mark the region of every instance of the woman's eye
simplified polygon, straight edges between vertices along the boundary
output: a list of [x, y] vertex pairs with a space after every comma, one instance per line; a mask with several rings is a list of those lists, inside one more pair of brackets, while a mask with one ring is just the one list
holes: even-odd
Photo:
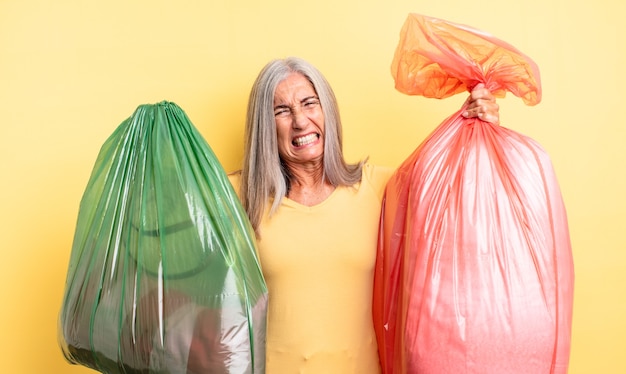
[[319, 104], [319, 100], [307, 100], [304, 104], [305, 107], [310, 107], [315, 106]]

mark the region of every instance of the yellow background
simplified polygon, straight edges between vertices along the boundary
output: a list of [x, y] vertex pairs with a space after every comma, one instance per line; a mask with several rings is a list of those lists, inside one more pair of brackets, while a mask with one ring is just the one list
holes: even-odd
[[300, 1], [272, 0], [146, 1], [41, 1], [1, 0], [0, 5], [0, 241], [0, 373], [86, 373], [92, 370], [65, 363], [56, 340], [57, 319], [80, 200], [101, 144], [139, 104], [170, 100], [180, 105], [203, 134], [227, 170], [237, 169], [242, 155], [243, 123], [248, 92], [258, 71], [270, 58], [296, 55], [308, 59], [324, 72], [336, 91], [344, 119], [346, 154], [351, 161], [369, 155], [374, 163], [397, 166], [435, 126], [460, 106], [466, 95], [440, 100], [404, 96], [394, 90], [389, 68], [400, 30], [409, 11], [471, 25], [510, 43], [537, 61], [542, 74], [543, 102], [531, 108], [512, 95], [500, 100], [502, 124], [537, 139], [550, 152], [568, 210], [576, 270], [575, 306], [570, 373], [626, 373], [626, 126], [624, 122], [626, 74], [626, 40], [625, 8], [615, 0], [525, 1], [480, 0]]

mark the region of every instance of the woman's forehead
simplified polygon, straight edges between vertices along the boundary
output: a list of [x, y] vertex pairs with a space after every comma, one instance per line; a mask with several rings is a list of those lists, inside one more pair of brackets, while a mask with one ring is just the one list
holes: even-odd
[[293, 73], [279, 83], [275, 91], [274, 97], [274, 101], [286, 101], [284, 100], [292, 101], [294, 100], [299, 101], [316, 94], [316, 92], [312, 84], [306, 77], [299, 73]]

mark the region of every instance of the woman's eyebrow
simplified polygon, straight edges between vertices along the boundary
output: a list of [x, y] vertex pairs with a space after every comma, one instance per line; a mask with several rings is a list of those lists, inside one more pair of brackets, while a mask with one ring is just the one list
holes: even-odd
[[277, 109], [288, 108], [286, 109], [290, 108], [289, 105], [285, 104], [277, 104], [279, 105], [275, 105], [274, 107], [275, 111]]
[[320, 99], [316, 96], [318, 95], [312, 95], [304, 98], [300, 101], [301, 103], [307, 101], [311, 99], [316, 99], [316, 100]]

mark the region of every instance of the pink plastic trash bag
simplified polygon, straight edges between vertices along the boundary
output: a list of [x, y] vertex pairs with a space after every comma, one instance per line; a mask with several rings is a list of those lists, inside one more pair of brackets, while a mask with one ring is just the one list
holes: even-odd
[[[388, 184], [383, 205], [374, 291], [374, 318], [383, 372], [419, 374], [466, 373], [566, 373], [569, 361], [574, 273], [566, 211], [551, 162], [545, 150], [532, 139], [504, 127], [461, 116], [463, 108], [441, 123], [398, 169]], [[523, 99], [526, 104], [535, 106], [541, 99], [539, 72], [534, 62], [511, 46], [483, 32], [464, 26], [411, 13], [404, 25], [392, 66], [397, 89], [406, 94], [442, 98], [470, 90], [480, 82], [500, 97], [508, 91]]]

